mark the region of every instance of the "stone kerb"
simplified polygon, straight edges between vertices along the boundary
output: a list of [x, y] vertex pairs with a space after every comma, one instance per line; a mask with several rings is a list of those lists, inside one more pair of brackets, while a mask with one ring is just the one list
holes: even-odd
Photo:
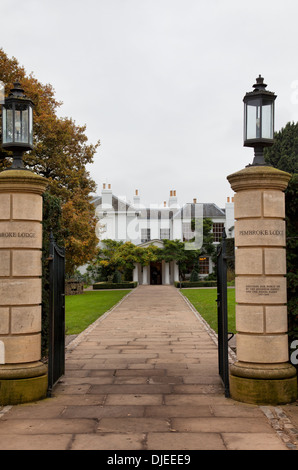
[[41, 262], [42, 238], [42, 196], [47, 183], [45, 179], [27, 170], [7, 170], [0, 173], [0, 262], [1, 266], [0, 279], [0, 404], [13, 404], [38, 399], [46, 393], [47, 383], [46, 367], [40, 362], [41, 356], [41, 324], [42, 266]]
[[236, 192], [234, 200], [235, 208], [235, 250], [237, 355], [237, 361], [231, 368], [231, 393], [234, 398], [242, 401], [262, 403], [286, 403], [295, 400], [297, 393], [296, 370], [288, 362], [288, 355], [286, 277], [286, 248], [285, 205], [284, 193], [291, 175], [270, 167], [250, 166], [228, 177], [232, 189]]

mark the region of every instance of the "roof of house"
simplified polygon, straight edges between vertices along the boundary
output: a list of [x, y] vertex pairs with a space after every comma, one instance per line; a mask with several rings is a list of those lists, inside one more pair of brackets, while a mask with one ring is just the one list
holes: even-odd
[[[134, 210], [135, 208], [131, 205], [114, 195], [112, 195], [112, 206], [114, 210], [114, 211], [118, 212], [119, 211], [123, 211]], [[92, 202], [96, 208], [102, 204], [102, 196], [98, 196], [93, 199]]]
[[[140, 218], [155, 219], [169, 218], [172, 219], [173, 217], [190, 218], [200, 215], [200, 209], [197, 211], [201, 204], [187, 203], [181, 208], [174, 206], [175, 207], [147, 208], [143, 207], [139, 208], [122, 200], [116, 196], [112, 194], [112, 207], [115, 212], [134, 211], [138, 214]], [[221, 209], [214, 203], [203, 203], [203, 217], [212, 218], [225, 217], [225, 209]], [[102, 203], [102, 196], [97, 196], [92, 201], [95, 207], [99, 207]]]

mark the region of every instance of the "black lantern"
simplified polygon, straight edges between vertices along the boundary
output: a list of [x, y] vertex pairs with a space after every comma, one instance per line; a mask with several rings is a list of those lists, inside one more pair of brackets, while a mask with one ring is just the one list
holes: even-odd
[[264, 84], [264, 79], [260, 75], [256, 80], [256, 84], [253, 85], [254, 90], [245, 94], [244, 100], [244, 146], [250, 147], [254, 147], [255, 154], [253, 164], [251, 165], [265, 165], [264, 154], [264, 148], [272, 145], [274, 141], [274, 102], [277, 95], [265, 89], [268, 85]]
[[13, 152], [13, 163], [11, 167], [12, 169], [24, 167], [22, 157], [24, 152], [33, 149], [33, 102], [25, 96], [24, 91], [19, 82], [16, 82], [8, 97], [2, 106], [2, 148]]

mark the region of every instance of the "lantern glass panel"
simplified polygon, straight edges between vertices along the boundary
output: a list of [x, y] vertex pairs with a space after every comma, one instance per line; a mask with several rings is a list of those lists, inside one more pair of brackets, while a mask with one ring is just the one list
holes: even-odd
[[272, 101], [264, 101], [262, 107], [262, 138], [269, 139], [273, 139], [273, 105]]
[[258, 100], [251, 100], [246, 106], [246, 139], [256, 139], [261, 137], [261, 104], [260, 100], [256, 99]]
[[28, 106], [21, 104], [16, 104], [15, 107], [15, 142], [20, 143], [24, 143], [24, 144], [28, 143], [29, 124], [28, 123]]
[[29, 120], [28, 124], [29, 138], [29, 144], [33, 146], [33, 115], [32, 108], [33, 107], [29, 106]]
[[9, 143], [13, 142], [13, 108], [12, 104], [11, 104], [6, 107], [3, 107], [3, 143]]
[[19, 109], [15, 109], [15, 126], [14, 141], [17, 142], [22, 142], [21, 135], [22, 127], [22, 123], [21, 119], [22, 117], [21, 112]]
[[6, 118], [7, 112], [3, 105], [2, 110], [2, 140], [4, 144], [6, 140], [7, 128], [6, 124], [7, 116]]
[[28, 107], [22, 111], [22, 142], [27, 143], [28, 143], [29, 137], [29, 125], [28, 118], [29, 114]]

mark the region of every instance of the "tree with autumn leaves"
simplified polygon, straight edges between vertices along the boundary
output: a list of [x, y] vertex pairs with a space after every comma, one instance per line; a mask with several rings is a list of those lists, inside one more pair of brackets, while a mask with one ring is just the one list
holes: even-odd
[[[25, 167], [46, 178], [48, 182], [47, 192], [54, 198], [59, 198], [61, 206], [61, 214], [60, 233], [56, 235], [58, 239], [63, 240], [66, 251], [66, 275], [72, 275], [77, 267], [89, 262], [96, 256], [98, 240], [95, 233], [96, 219], [94, 208], [91, 202], [91, 193], [95, 192], [96, 186], [86, 169], [86, 165], [92, 163], [99, 143], [89, 144], [85, 132], [87, 127], [78, 125], [73, 119], [66, 117], [62, 118], [56, 115], [62, 103], [56, 100], [53, 88], [50, 84], [41, 84], [32, 74], [28, 75], [23, 67], [19, 65], [17, 59], [8, 57], [4, 51], [0, 48], [0, 80], [5, 84], [5, 92], [7, 96], [15, 81], [19, 81], [25, 93], [34, 103], [34, 150], [24, 154], [24, 161]], [[0, 149], [0, 171], [10, 166], [9, 153]]]

